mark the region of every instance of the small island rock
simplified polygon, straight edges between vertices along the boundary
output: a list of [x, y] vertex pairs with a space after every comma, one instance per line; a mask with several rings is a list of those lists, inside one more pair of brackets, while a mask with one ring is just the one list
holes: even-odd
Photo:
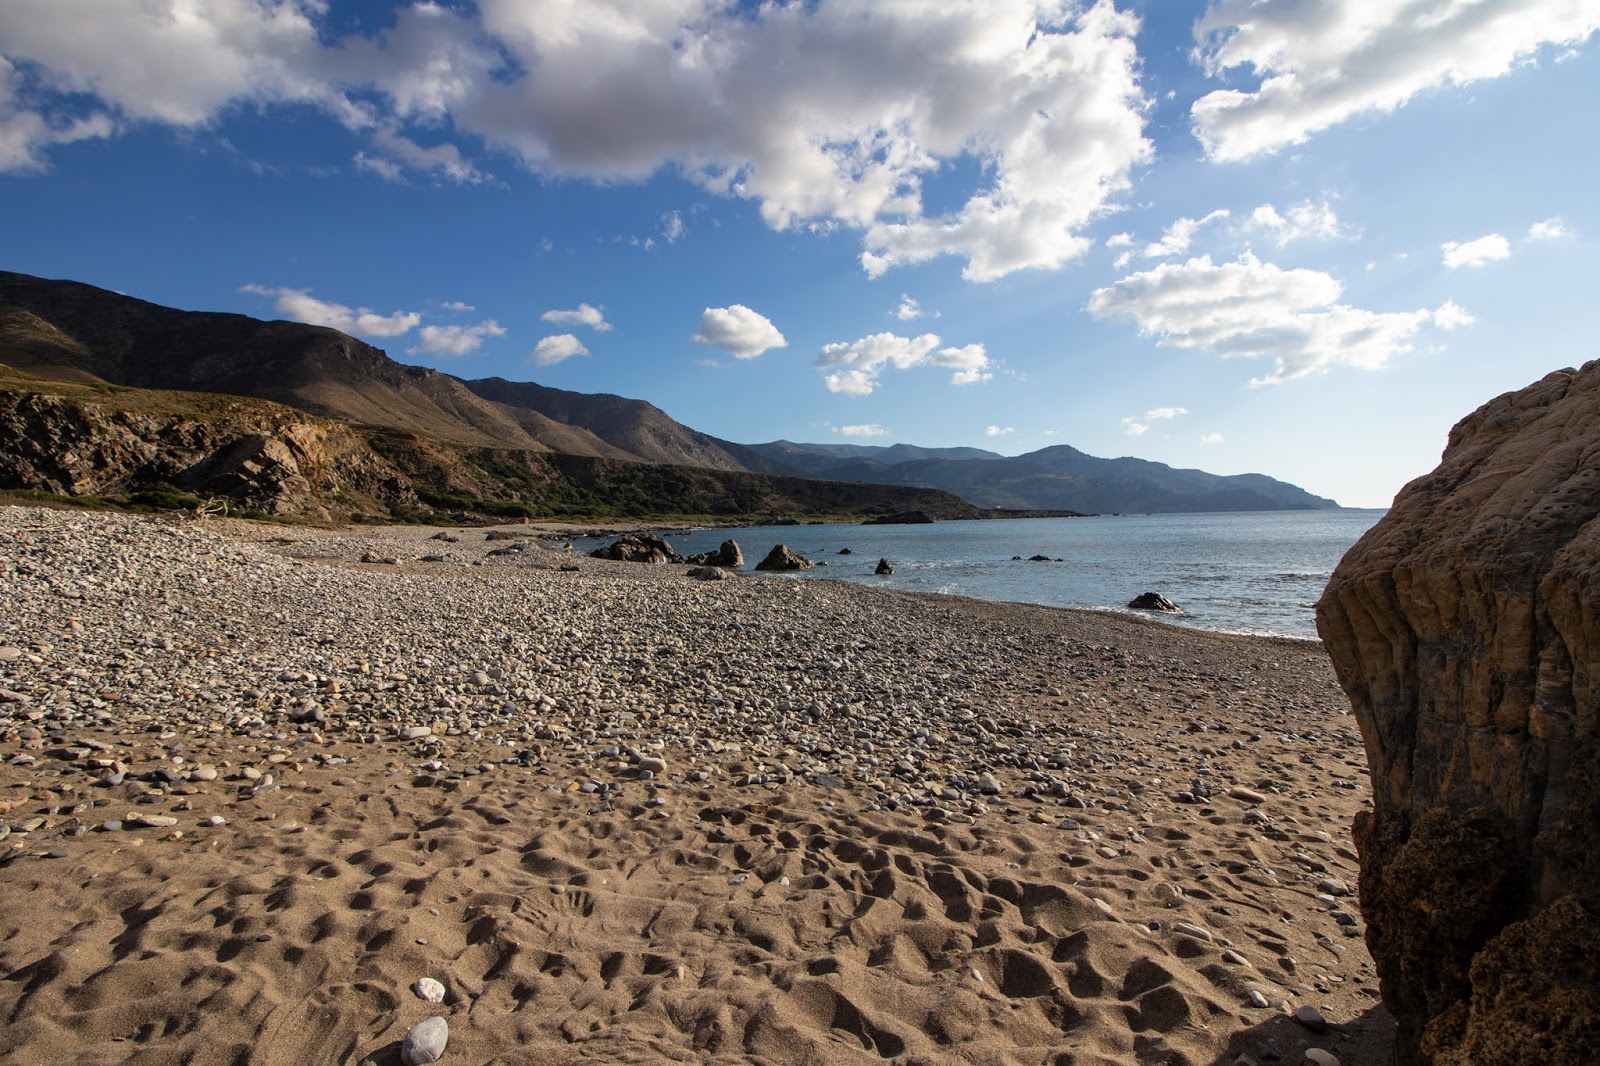
[[1145, 610], [1169, 613], [1182, 613], [1180, 607], [1162, 595], [1152, 592], [1146, 592], [1131, 600], [1127, 605], [1129, 609]]
[[807, 569], [813, 566], [811, 562], [783, 544], [777, 544], [754, 569], [765, 571], [791, 571]]

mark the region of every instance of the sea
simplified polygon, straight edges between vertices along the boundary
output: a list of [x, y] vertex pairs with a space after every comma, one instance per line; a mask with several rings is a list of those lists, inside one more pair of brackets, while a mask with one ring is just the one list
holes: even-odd
[[[785, 580], [838, 580], [919, 592], [1141, 615], [1125, 605], [1143, 592], [1157, 592], [1181, 607], [1182, 614], [1156, 616], [1173, 624], [1229, 632], [1315, 638], [1314, 606], [1339, 559], [1385, 512], [1379, 509], [1133, 515], [941, 522], [917, 525], [809, 525], [662, 531], [679, 555], [715, 550], [724, 539], [737, 539], [750, 568], [779, 542], [824, 566], [775, 577]], [[610, 542], [609, 538], [573, 542], [583, 552]], [[874, 575], [880, 557], [892, 562], [894, 575]], [[1039, 554], [1051, 561], [1030, 561]]]

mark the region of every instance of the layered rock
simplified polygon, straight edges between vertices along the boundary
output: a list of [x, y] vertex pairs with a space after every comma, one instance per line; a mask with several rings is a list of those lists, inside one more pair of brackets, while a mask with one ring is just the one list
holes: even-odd
[[1590, 363], [1494, 400], [1456, 425], [1438, 469], [1404, 488], [1387, 516], [1345, 556], [1318, 606], [1318, 627], [1359, 721], [1372, 771], [1375, 810], [1357, 820], [1362, 906], [1386, 1001], [1400, 1023], [1399, 1061], [1403, 1064], [1590, 1063], [1600, 1057], [1600, 758], [1600, 364]]
[[735, 540], [730, 539], [723, 542], [718, 549], [685, 557], [684, 561], [690, 565], [714, 567], [740, 568], [745, 564], [741, 548]]
[[639, 533], [624, 535], [609, 545], [589, 552], [592, 557], [629, 562], [640, 562], [650, 564], [662, 564], [679, 559], [669, 542], [655, 534]]

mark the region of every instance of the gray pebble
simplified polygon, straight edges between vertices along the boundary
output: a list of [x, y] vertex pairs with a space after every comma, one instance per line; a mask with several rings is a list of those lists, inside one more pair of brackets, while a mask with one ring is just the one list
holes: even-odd
[[404, 1066], [417, 1066], [438, 1061], [443, 1055], [448, 1041], [448, 1023], [444, 1017], [433, 1017], [424, 1020], [411, 1027], [404, 1036], [401, 1049], [401, 1060]]

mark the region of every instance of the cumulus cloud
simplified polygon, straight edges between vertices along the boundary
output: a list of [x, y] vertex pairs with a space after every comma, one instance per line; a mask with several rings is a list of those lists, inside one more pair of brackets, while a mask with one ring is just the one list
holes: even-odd
[[787, 347], [788, 342], [771, 321], [759, 313], [741, 304], [734, 304], [724, 308], [706, 308], [703, 313], [699, 329], [690, 339], [696, 343], [720, 347], [739, 359], [752, 359], [771, 349]]
[[265, 287], [255, 284], [246, 284], [239, 291], [272, 298], [277, 312], [294, 321], [329, 327], [346, 333], [364, 336], [390, 337], [403, 335], [419, 325], [422, 317], [417, 312], [399, 311], [383, 315], [364, 307], [356, 308], [316, 298], [307, 290]]
[[[90, 98], [102, 116], [77, 134], [105, 136], [115, 126], [152, 123], [197, 129], [233, 107], [316, 106], [353, 131], [369, 131], [356, 163], [389, 178], [414, 169], [453, 182], [487, 177], [460, 149], [479, 142], [546, 176], [638, 181], [669, 168], [716, 195], [750, 199], [774, 229], [853, 227], [863, 234], [862, 265], [870, 274], [948, 254], [966, 259], [965, 276], [984, 281], [1027, 267], [1057, 267], [1086, 249], [1080, 229], [1110, 211], [1136, 165], [1151, 158], [1135, 40], [1139, 21], [1110, 1], [990, 0], [982, 4], [731, 4], [717, 0], [605, 0], [547, 4], [494, 0], [456, 7], [423, 0], [398, 8], [392, 26], [343, 36], [325, 0], [216, 0], [179, 6], [183, 17], [157, 17], [164, 6], [110, 0], [9, 0], [0, 6], [0, 51], [46, 100], [46, 111], [19, 112], [0, 136], [7, 169], [34, 168]], [[982, 175], [949, 211], [925, 211], [923, 180], [958, 160]]]
[[437, 326], [431, 325], [420, 327], [418, 346], [407, 349], [411, 353], [422, 352], [436, 355], [453, 356], [465, 356], [479, 349], [487, 338], [504, 336], [507, 331], [492, 319], [472, 326]]
[[1457, 328], [1474, 324], [1477, 320], [1476, 316], [1466, 309], [1453, 301], [1448, 300], [1433, 312], [1433, 323], [1440, 329], [1447, 331], [1452, 331]]
[[1223, 357], [1271, 358], [1274, 371], [1251, 382], [1256, 385], [1283, 382], [1343, 364], [1371, 370], [1412, 349], [1412, 340], [1421, 327], [1432, 322], [1459, 323], [1459, 309], [1448, 303], [1436, 311], [1376, 312], [1339, 303], [1343, 285], [1330, 274], [1306, 269], [1284, 269], [1246, 253], [1234, 262], [1215, 263], [1207, 256], [1162, 265], [1127, 277], [1092, 294], [1087, 309], [1098, 318], [1134, 322], [1143, 335], [1154, 337], [1162, 347], [1210, 350]]
[[1151, 422], [1163, 420], [1170, 420], [1190, 413], [1186, 408], [1174, 406], [1152, 408], [1145, 413], [1142, 421], [1138, 416], [1130, 416], [1122, 418], [1121, 422], [1126, 433], [1132, 436], [1142, 436], [1150, 427]]
[[546, 336], [538, 341], [531, 355], [532, 363], [541, 366], [552, 366], [575, 356], [588, 356], [588, 350], [575, 335], [567, 333]]
[[1224, 444], [1224, 437], [1221, 433], [1211, 432], [1201, 436], [1199, 442], [1203, 446], [1214, 446]]
[[881, 424], [860, 424], [831, 427], [834, 432], [843, 436], [857, 438], [868, 438], [883, 437], [889, 435], [889, 430]]
[[1107, 238], [1104, 242], [1105, 248], [1115, 248], [1131, 246], [1134, 242], [1132, 234], [1127, 232], [1120, 232]]
[[1537, 241], [1558, 239], [1570, 235], [1571, 231], [1567, 229], [1561, 218], [1557, 217], [1533, 223], [1528, 230], [1528, 238]]
[[893, 314], [898, 320], [909, 321], [922, 317], [924, 313], [920, 306], [919, 302], [908, 294], [902, 294], [899, 305]]
[[983, 344], [940, 348], [940, 337], [931, 333], [909, 338], [886, 332], [869, 336], [850, 343], [836, 342], [825, 346], [813, 364], [820, 369], [833, 370], [823, 378], [828, 391], [850, 395], [868, 395], [874, 391], [884, 370], [892, 367], [901, 370], [928, 365], [950, 368], [953, 372], [950, 380], [952, 384], [970, 384], [990, 380], [989, 361]]
[[1362, 113], [1393, 111], [1424, 90], [1502, 76], [1549, 45], [1578, 45], [1600, 28], [1600, 7], [1591, 0], [1491, 0], [1377, 3], [1367, 0], [1262, 3], [1257, 0], [1215, 0], [1195, 25], [1196, 59], [1215, 78], [1249, 67], [1260, 83], [1253, 89], [1218, 89], [1198, 99], [1191, 108], [1192, 128], [1212, 160], [1242, 160], [1304, 142], [1316, 133]]
[[604, 319], [603, 309], [581, 302], [577, 308], [568, 310], [554, 309], [545, 312], [540, 316], [542, 321], [554, 324], [586, 326], [600, 332], [609, 332], [614, 327]]
[[1252, 228], [1266, 231], [1280, 247], [1293, 241], [1305, 238], [1332, 238], [1340, 235], [1341, 229], [1336, 213], [1327, 201], [1313, 202], [1308, 200], [1288, 207], [1281, 213], [1273, 204], [1261, 204], [1252, 213], [1249, 221]]
[[1445, 266], [1452, 269], [1483, 266], [1490, 262], [1509, 258], [1511, 254], [1510, 242], [1498, 232], [1467, 242], [1446, 242], [1441, 245], [1442, 258]]
[[1147, 245], [1142, 254], [1146, 258], [1162, 258], [1187, 252], [1199, 227], [1230, 217], [1230, 212], [1225, 209], [1217, 209], [1198, 219], [1180, 217], [1167, 227], [1159, 241]]
[[990, 437], [996, 437], [1015, 434], [1015, 427], [994, 425], [990, 425], [985, 428], [985, 434]]

